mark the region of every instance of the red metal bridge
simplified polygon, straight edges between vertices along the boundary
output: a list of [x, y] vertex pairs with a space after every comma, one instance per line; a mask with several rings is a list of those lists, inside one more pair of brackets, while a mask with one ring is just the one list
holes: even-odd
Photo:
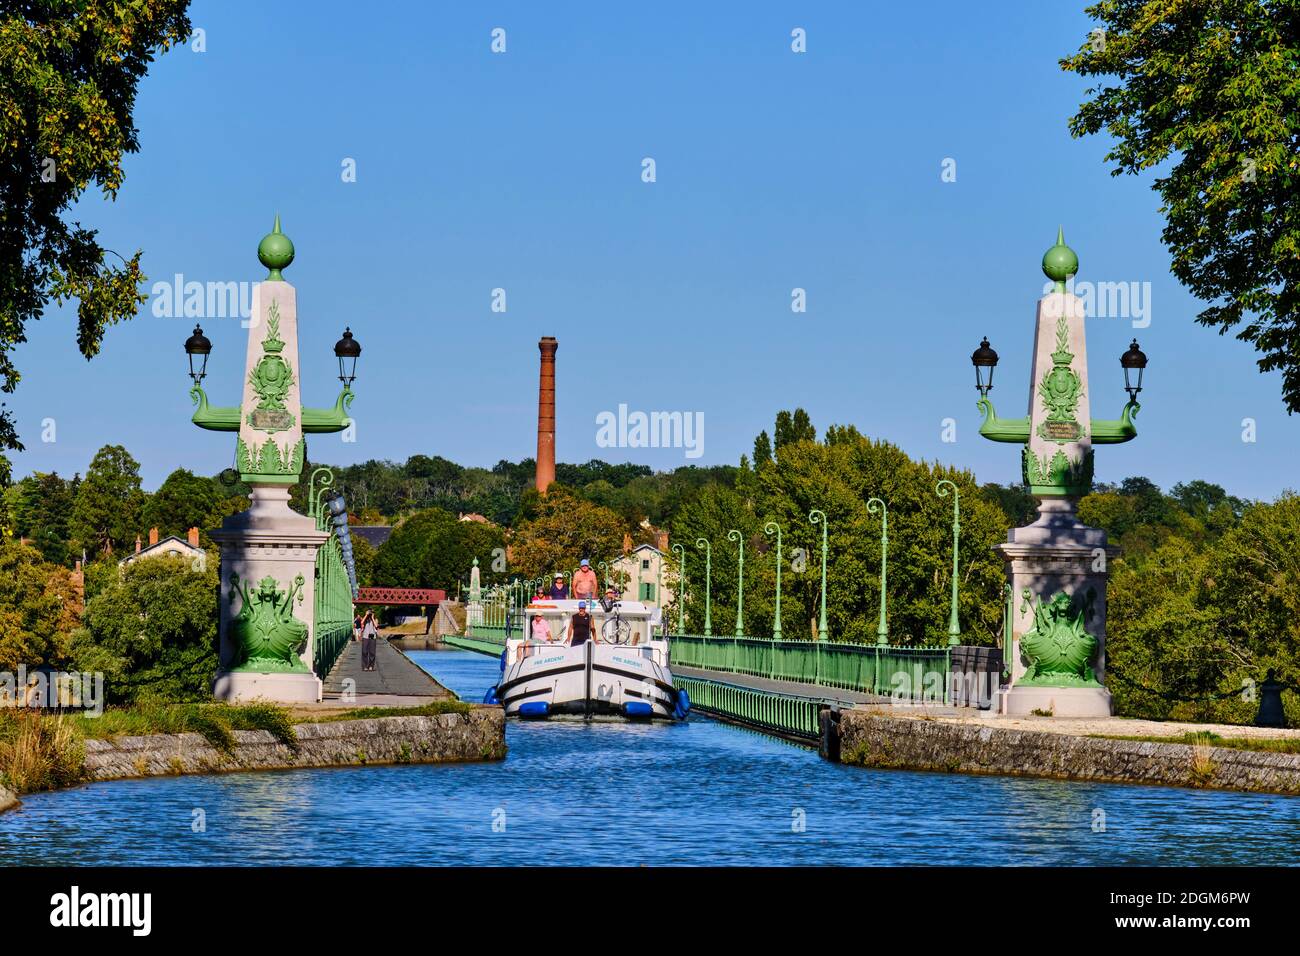
[[423, 606], [437, 605], [446, 601], [446, 592], [441, 589], [386, 587], [361, 587], [353, 604], [360, 605]]

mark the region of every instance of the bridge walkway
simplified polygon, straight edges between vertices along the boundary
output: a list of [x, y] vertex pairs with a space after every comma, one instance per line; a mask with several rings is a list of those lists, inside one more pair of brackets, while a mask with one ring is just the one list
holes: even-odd
[[324, 682], [323, 696], [326, 701], [342, 700], [345, 679], [353, 681], [351, 688], [356, 697], [355, 703], [367, 706], [400, 706], [426, 703], [435, 700], [454, 700], [455, 695], [439, 683], [381, 634], [376, 644], [376, 670], [367, 672], [362, 669], [362, 645], [360, 641], [349, 641]]

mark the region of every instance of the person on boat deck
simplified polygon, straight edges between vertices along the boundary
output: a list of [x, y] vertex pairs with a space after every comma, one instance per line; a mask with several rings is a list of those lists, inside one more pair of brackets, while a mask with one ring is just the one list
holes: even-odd
[[564, 582], [564, 578], [562, 574], [557, 574], [547, 596], [553, 600], [563, 600], [568, 598], [568, 588]]
[[600, 602], [603, 608], [607, 613], [611, 611], [615, 602], [617, 601], [619, 596], [612, 586], [606, 588], [604, 595]]
[[592, 616], [587, 612], [587, 601], [579, 601], [577, 612], [572, 616], [569, 625], [569, 640], [570, 646], [577, 647], [582, 645], [589, 639], [594, 639], [595, 635]]
[[585, 558], [581, 560], [579, 569], [572, 578], [572, 596], [577, 599], [593, 600], [596, 595], [598, 584], [596, 574], [589, 564], [589, 560]]
[[541, 641], [550, 642], [554, 640], [552, 632], [548, 623], [543, 616], [539, 615], [532, 617], [531, 634], [531, 640], [539, 642]]

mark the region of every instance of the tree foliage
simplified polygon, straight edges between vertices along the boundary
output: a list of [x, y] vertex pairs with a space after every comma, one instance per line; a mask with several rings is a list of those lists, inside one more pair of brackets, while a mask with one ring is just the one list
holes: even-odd
[[615, 512], [581, 498], [560, 484], [554, 484], [540, 501], [536, 515], [516, 529], [512, 541], [509, 571], [511, 576], [539, 577], [562, 571], [571, 572], [583, 557], [595, 563], [601, 560], [612, 561], [622, 554], [624, 524]]
[[1300, 167], [1300, 7], [1292, 0], [1103, 0], [1086, 10], [1101, 25], [1061, 67], [1089, 77], [1113, 77], [1113, 82], [1091, 88], [1069, 127], [1076, 137], [1106, 131], [1116, 140], [1106, 157], [1116, 174], [1137, 174], [1159, 167], [1167, 171], [1153, 179], [1167, 220], [1162, 238], [1172, 254], [1172, 271], [1193, 293], [1210, 304], [1196, 320], [1223, 333], [1231, 329], [1258, 349], [1261, 371], [1281, 370], [1283, 400], [1289, 412], [1300, 410], [1300, 219], [1294, 214]]
[[14, 672], [21, 663], [29, 668], [42, 665], [56, 666], [62, 663], [71, 633], [77, 624], [78, 600], [70, 572], [66, 569], [43, 561], [37, 549], [12, 540], [0, 540], [0, 603], [0, 670]]
[[[455, 514], [436, 508], [421, 510], [400, 523], [375, 553], [370, 570], [358, 565], [358, 580], [364, 571], [372, 577], [374, 584], [383, 586], [439, 588], [454, 592], [458, 579], [465, 576], [477, 557], [485, 582], [493, 579], [493, 561], [499, 555], [504, 556], [504, 531], [496, 525], [474, 521], [460, 521]], [[357, 546], [354, 538], [354, 556]]]
[[[40, 319], [49, 303], [78, 299], [77, 346], [87, 360], [98, 354], [106, 327], [133, 316], [145, 297], [137, 291], [145, 278], [140, 269], [141, 250], [115, 263], [98, 241], [96, 232], [65, 216], [91, 183], [100, 186], [106, 196], [114, 198], [124, 179], [123, 155], [138, 151], [139, 143], [132, 116], [138, 84], [156, 55], [189, 35], [188, 0], [80, 0], [76, 2], [8, 2], [0, 4], [0, 199], [0, 369], [0, 391], [13, 392], [21, 378], [12, 358], [13, 348], [25, 341], [26, 324]], [[0, 448], [22, 448], [11, 417], [0, 405]]]
[[71, 514], [69, 528], [71, 536], [92, 558], [111, 553], [124, 551], [140, 532], [142, 510], [145, 500], [141, 485], [138, 462], [121, 445], [106, 445], [96, 453], [78, 490]]
[[115, 703], [128, 703], [143, 699], [196, 700], [210, 697], [209, 683], [217, 668], [218, 580], [213, 562], [204, 570], [195, 569], [190, 562], [177, 556], [162, 556], [133, 561], [122, 574], [87, 603], [82, 628], [73, 635], [70, 652], [79, 671], [104, 673], [107, 699]]

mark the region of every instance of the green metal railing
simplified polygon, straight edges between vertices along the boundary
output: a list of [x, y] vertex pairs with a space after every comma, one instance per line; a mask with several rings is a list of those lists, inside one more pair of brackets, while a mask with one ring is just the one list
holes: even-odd
[[692, 708], [740, 721], [758, 727], [810, 739], [819, 738], [819, 711], [829, 703], [816, 698], [795, 696], [754, 689], [712, 680], [675, 675], [674, 685], [688, 693]]
[[309, 515], [315, 519], [318, 530], [332, 532], [317, 554], [315, 576], [314, 639], [313, 670], [322, 680], [327, 676], [351, 638], [354, 608], [351, 581], [344, 563], [340, 546], [331, 524], [328, 508], [324, 507], [322, 498], [332, 481], [332, 473], [326, 468], [316, 468], [309, 479]]
[[776, 640], [748, 637], [728, 638], [693, 635], [676, 635], [669, 637], [672, 664], [715, 671], [735, 673], [918, 700], [947, 701], [951, 650], [947, 647], [903, 647], [832, 642]]

